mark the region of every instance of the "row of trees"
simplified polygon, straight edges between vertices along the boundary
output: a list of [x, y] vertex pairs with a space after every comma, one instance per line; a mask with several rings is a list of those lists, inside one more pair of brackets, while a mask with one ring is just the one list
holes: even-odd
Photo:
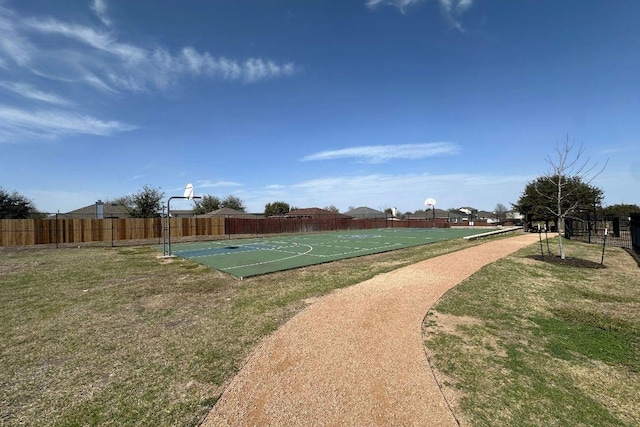
[[[159, 188], [155, 188], [148, 186], [144, 186], [142, 190], [135, 194], [116, 199], [114, 203], [120, 204], [126, 207], [132, 217], [158, 217], [163, 208], [162, 203], [165, 193]], [[238, 196], [230, 195], [223, 199], [210, 195], [204, 195], [202, 198], [195, 200], [192, 212], [197, 215], [203, 214], [223, 208], [230, 208], [238, 211], [245, 212], [246, 208], [243, 201]]]

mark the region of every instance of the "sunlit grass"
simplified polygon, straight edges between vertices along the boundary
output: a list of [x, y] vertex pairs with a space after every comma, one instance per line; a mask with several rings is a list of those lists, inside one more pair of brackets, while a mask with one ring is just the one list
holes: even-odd
[[[446, 295], [434, 308], [425, 321], [426, 344], [432, 364], [463, 425], [487, 426], [542, 425], [573, 425], [604, 426], [640, 424], [640, 270], [633, 259], [621, 249], [607, 249], [605, 268], [581, 268], [534, 260], [535, 247], [530, 247], [486, 267]], [[571, 256], [599, 263], [601, 254], [599, 246], [566, 242]]]

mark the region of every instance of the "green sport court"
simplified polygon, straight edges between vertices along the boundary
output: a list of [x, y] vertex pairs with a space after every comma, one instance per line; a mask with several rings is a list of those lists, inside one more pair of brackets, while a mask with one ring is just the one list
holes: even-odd
[[216, 241], [181, 243], [173, 244], [172, 254], [183, 258], [190, 259], [239, 278], [243, 278], [355, 257], [385, 252], [478, 234], [483, 230], [463, 229], [415, 228], [383, 228], [381, 229], [343, 231], [326, 233], [263, 237], [259, 238]]

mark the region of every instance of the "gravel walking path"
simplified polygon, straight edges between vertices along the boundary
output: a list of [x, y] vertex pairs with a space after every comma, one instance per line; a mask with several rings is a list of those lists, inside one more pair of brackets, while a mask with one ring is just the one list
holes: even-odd
[[258, 348], [227, 388], [202, 425], [210, 426], [456, 426], [457, 422], [450, 411], [437, 385], [426, 358], [422, 334], [422, 322], [430, 307], [447, 291], [484, 266], [535, 242], [538, 234], [519, 234], [514, 237], [494, 241], [453, 253], [437, 257], [378, 276], [354, 286], [337, 291], [319, 299], [282, 326]]

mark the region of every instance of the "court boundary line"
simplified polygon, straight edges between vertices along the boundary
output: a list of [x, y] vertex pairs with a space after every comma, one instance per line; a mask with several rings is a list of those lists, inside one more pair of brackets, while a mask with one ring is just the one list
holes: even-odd
[[[317, 233], [294, 235], [263, 237], [247, 239], [238, 239], [214, 242], [203, 242], [202, 246], [196, 243], [192, 249], [177, 250], [173, 253], [186, 259], [193, 259], [218, 271], [229, 274], [241, 280], [247, 277], [252, 277], [314, 265], [318, 265], [351, 258], [388, 252], [406, 248], [431, 244], [443, 240], [436, 236], [429, 237], [428, 233], [444, 233], [451, 230], [443, 229], [397, 228], [379, 229], [364, 230], [338, 230], [332, 233]], [[217, 266], [215, 259], [227, 255], [242, 256], [254, 252], [265, 252], [265, 259], [277, 254], [278, 258], [240, 264], [228, 262], [229, 266]], [[261, 271], [260, 266], [282, 263], [287, 264], [288, 260], [309, 256], [309, 262], [297, 265], [300, 261], [295, 261], [290, 265], [268, 271]], [[333, 238], [309, 243], [304, 241], [314, 240], [319, 235], [334, 234]], [[386, 242], [385, 234], [394, 236], [395, 242]], [[309, 248], [302, 252], [295, 252], [294, 248], [305, 247]], [[200, 255], [191, 256], [187, 254], [200, 251], [205, 252]], [[236, 274], [243, 269], [249, 269], [246, 275]], [[329, 249], [326, 254], [312, 252], [321, 252], [321, 248]], [[338, 252], [331, 252], [331, 248], [342, 249]], [[260, 258], [260, 255], [246, 255], [249, 257]], [[223, 251], [225, 246], [229, 246], [231, 250]], [[419, 233], [419, 235], [401, 235], [405, 233], [410, 234]], [[355, 245], [359, 238], [362, 245]], [[258, 267], [258, 273], [250, 270]], [[456, 236], [450, 238], [459, 238], [468, 236]], [[239, 247], [243, 247], [241, 251], [235, 251]], [[381, 233], [374, 236], [370, 233]], [[215, 253], [205, 253], [211, 251]]]

